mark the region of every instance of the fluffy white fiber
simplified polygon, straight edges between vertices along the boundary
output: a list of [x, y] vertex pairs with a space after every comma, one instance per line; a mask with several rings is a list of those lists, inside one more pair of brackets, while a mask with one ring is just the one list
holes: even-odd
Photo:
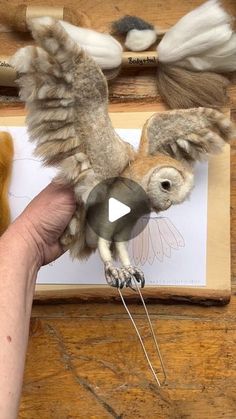
[[217, 72], [228, 72], [236, 70], [236, 34], [234, 33], [231, 37], [229, 41], [218, 47], [212, 48], [203, 54], [197, 56], [193, 56], [187, 57], [182, 61], [179, 62], [178, 65], [191, 70], [193, 68], [199, 71], [204, 71], [213, 70]]
[[86, 28], [77, 27], [69, 23], [64, 21], [60, 21], [61, 24], [66, 31], [71, 37], [75, 41], [79, 43], [81, 47], [85, 49], [89, 53], [102, 69], [112, 69], [120, 66], [122, 59], [122, 54], [123, 50], [121, 44], [114, 38], [111, 35], [97, 32]]
[[150, 47], [156, 40], [157, 38], [156, 31], [151, 29], [146, 29], [142, 30], [132, 29], [127, 34], [125, 44], [126, 48], [133, 51], [143, 51]]
[[194, 56], [205, 53], [209, 50], [226, 44], [232, 37], [231, 18], [221, 6], [218, 0], [210, 0], [192, 11], [179, 20], [164, 36], [157, 49], [160, 61], [168, 63], [175, 63], [189, 56]]

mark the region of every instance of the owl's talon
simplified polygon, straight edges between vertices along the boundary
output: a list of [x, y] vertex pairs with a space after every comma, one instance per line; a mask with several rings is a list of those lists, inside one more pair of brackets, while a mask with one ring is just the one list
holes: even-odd
[[122, 289], [124, 287], [125, 283], [125, 278], [121, 269], [119, 269], [119, 288]]
[[134, 290], [134, 289], [132, 286], [132, 279], [134, 279], [141, 284], [141, 288], [143, 288], [145, 284], [145, 280], [143, 272], [138, 268], [137, 267], [129, 266], [122, 269], [126, 272], [126, 285]]
[[110, 262], [106, 262], [108, 263], [105, 263], [105, 275], [108, 285], [121, 289], [124, 287], [126, 281], [123, 273], [121, 269], [114, 267]]
[[136, 292], [137, 292], [136, 288], [132, 285], [132, 280], [135, 278], [131, 277], [126, 281], [126, 287], [131, 289]]
[[106, 262], [105, 265], [105, 275], [108, 285], [121, 289], [125, 286], [130, 288], [135, 291], [136, 291], [135, 287], [134, 287], [132, 282], [135, 280], [140, 283], [142, 288], [144, 287], [145, 283], [144, 275], [142, 271], [139, 269], [135, 267], [131, 266], [120, 268], [114, 267], [111, 262]]

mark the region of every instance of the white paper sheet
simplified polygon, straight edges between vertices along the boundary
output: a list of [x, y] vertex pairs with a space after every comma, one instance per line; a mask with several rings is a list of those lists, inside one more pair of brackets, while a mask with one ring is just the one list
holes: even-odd
[[[129, 249], [134, 264], [139, 265], [145, 273], [146, 284], [153, 285], [206, 286], [206, 254], [207, 232], [207, 201], [208, 179], [208, 167], [205, 163], [196, 165], [195, 186], [190, 198], [182, 204], [174, 207], [158, 215], [153, 213], [145, 230], [135, 239], [130, 242]], [[0, 127], [0, 130], [7, 130], [13, 136], [15, 153], [14, 158], [13, 174], [9, 193], [10, 203], [13, 219], [18, 216], [34, 196], [50, 182], [55, 173], [55, 169], [42, 167], [40, 161], [32, 155], [34, 147], [28, 140], [26, 127]], [[87, 262], [71, 261], [68, 252], [55, 262], [41, 269], [38, 276], [38, 283], [51, 284], [101, 284], [105, 283], [102, 263], [97, 254], [92, 255]], [[139, 143], [140, 129], [118, 129], [117, 131], [122, 138], [137, 147]]]

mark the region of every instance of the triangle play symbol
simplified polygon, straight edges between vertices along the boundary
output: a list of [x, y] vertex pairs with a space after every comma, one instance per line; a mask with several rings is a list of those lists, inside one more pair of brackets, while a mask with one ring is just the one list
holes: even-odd
[[109, 222], [113, 222], [117, 220], [122, 217], [131, 212], [131, 208], [120, 201], [114, 198], [109, 198], [108, 207], [108, 216]]

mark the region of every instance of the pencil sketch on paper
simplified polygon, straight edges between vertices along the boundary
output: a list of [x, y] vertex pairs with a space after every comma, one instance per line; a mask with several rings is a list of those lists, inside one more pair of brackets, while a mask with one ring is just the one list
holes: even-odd
[[23, 137], [18, 141], [14, 140], [15, 152], [15, 157], [13, 160], [13, 167], [12, 178], [8, 194], [9, 194], [9, 198], [11, 210], [11, 216], [12, 220], [19, 216], [20, 214], [35, 196], [52, 180], [56, 173], [56, 169], [48, 168], [43, 167], [40, 159], [35, 158], [32, 156], [31, 145], [28, 141], [28, 145]]
[[[21, 173], [25, 170], [25, 166], [29, 161], [30, 163], [31, 172], [33, 168], [35, 172], [36, 171], [40, 170], [42, 163], [37, 159], [35, 158], [25, 157], [23, 158], [17, 158], [13, 159], [14, 170], [17, 174]], [[19, 190], [14, 190], [14, 184], [12, 181], [8, 194], [12, 199], [15, 198], [24, 200], [26, 205], [32, 200], [34, 196], [31, 190], [28, 190], [26, 195], [19, 194]], [[26, 183], [26, 190], [28, 189]], [[13, 175], [14, 177], [14, 172]]]
[[[135, 237], [135, 230], [133, 235], [134, 237], [129, 244], [129, 248], [132, 260], [137, 265], [143, 266], [146, 264], [152, 265], [155, 260], [163, 263], [164, 257], [171, 258], [172, 251], [185, 247], [185, 241], [179, 230], [175, 226], [168, 217], [163, 217], [151, 216], [148, 223], [142, 232]], [[134, 227], [140, 230], [139, 223], [145, 223], [145, 217], [142, 217]]]

